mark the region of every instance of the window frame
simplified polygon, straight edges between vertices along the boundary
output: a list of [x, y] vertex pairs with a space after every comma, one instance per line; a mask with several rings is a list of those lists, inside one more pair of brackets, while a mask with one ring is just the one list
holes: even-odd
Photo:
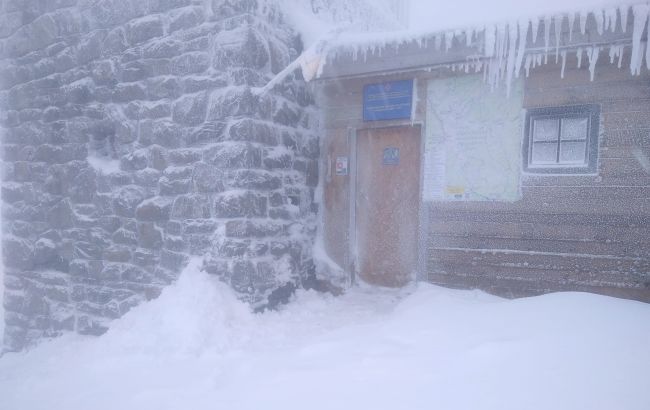
[[[526, 110], [525, 131], [523, 145], [523, 171], [531, 174], [598, 174], [598, 166], [599, 137], [600, 119], [600, 106], [595, 104], [587, 104], [583, 105], [559, 106], [551, 107], [531, 108]], [[586, 158], [584, 164], [559, 163], [555, 164], [532, 164], [533, 142], [534, 120], [547, 119], [558, 120], [558, 156], [560, 155], [561, 143], [561, 127], [562, 119], [571, 118], [584, 118], [588, 118], [585, 154]]]

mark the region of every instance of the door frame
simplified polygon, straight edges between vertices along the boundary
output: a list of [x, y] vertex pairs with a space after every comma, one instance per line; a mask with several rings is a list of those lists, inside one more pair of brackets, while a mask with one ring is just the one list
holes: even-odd
[[421, 281], [426, 280], [426, 234], [428, 230], [428, 219], [427, 205], [423, 200], [424, 164], [425, 158], [424, 154], [426, 130], [424, 121], [410, 121], [402, 123], [379, 124], [375, 126], [365, 123], [363, 128], [348, 128], [348, 141], [350, 149], [350, 165], [349, 170], [350, 174], [349, 195], [350, 200], [348, 233], [349, 237], [349, 268], [351, 284], [358, 284], [359, 270], [356, 216], [357, 200], [357, 166], [358, 162], [357, 141], [360, 132], [382, 129], [410, 127], [420, 127], [420, 173], [418, 193], [419, 204], [418, 223], [419, 231], [417, 237], [417, 269], [415, 281]]

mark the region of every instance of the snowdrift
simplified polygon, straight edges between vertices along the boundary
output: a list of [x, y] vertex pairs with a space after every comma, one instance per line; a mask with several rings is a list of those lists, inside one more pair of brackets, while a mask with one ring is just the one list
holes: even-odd
[[650, 409], [650, 377], [650, 305], [589, 294], [565, 293], [508, 301], [476, 291], [455, 291], [424, 284], [397, 291], [357, 286], [340, 299], [305, 291], [281, 311], [255, 315], [215, 278], [200, 271], [196, 261], [186, 269], [176, 284], [166, 289], [159, 299], [133, 309], [100, 339], [71, 335], [46, 343], [27, 353], [6, 355], [0, 359], [0, 408], [9, 410], [50, 409], [275, 409], [367, 409]]

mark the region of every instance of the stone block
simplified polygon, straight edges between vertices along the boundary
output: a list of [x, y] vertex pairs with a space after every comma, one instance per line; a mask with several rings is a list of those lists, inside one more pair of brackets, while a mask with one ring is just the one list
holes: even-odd
[[182, 79], [182, 88], [185, 93], [195, 93], [200, 91], [213, 90], [226, 87], [230, 84], [226, 79], [218, 77], [206, 76], [193, 76]]
[[240, 240], [226, 239], [219, 248], [219, 255], [223, 257], [231, 258], [236, 257], [241, 257], [246, 255], [249, 249], [250, 244], [250, 240]]
[[69, 191], [71, 200], [75, 203], [91, 203], [94, 199], [97, 189], [96, 176], [94, 170], [90, 169], [87, 169], [80, 172], [72, 181]]
[[187, 144], [190, 145], [212, 141], [223, 141], [224, 137], [224, 132], [227, 125], [223, 122], [216, 122], [212, 121], [212, 122], [203, 123], [200, 127], [196, 128], [189, 133], [187, 140]]
[[181, 253], [164, 250], [161, 252], [160, 261], [161, 267], [165, 268], [171, 271], [176, 272], [180, 271], [187, 263], [188, 259], [187, 255]]
[[60, 201], [54, 205], [50, 208], [47, 214], [47, 219], [53, 228], [62, 229], [71, 228], [74, 224], [75, 216], [71, 207], [70, 202], [66, 199]]
[[174, 201], [171, 216], [174, 219], [179, 219], [183, 220], [190, 219], [207, 219], [211, 217], [210, 212], [210, 203], [207, 197], [196, 195], [186, 195], [177, 197]]
[[136, 83], [119, 83], [113, 90], [112, 94], [112, 98], [113, 102], [120, 103], [124, 103], [136, 100], [142, 100], [146, 99], [146, 93], [144, 89], [140, 84]]
[[229, 275], [229, 267], [227, 262], [223, 260], [217, 260], [209, 258], [205, 258], [203, 262], [202, 270], [209, 274], [216, 275], [223, 277]]
[[200, 234], [209, 235], [215, 232], [218, 227], [218, 222], [212, 219], [205, 219], [201, 220], [186, 220], [182, 222], [182, 233], [186, 235], [195, 234]]
[[131, 259], [131, 251], [129, 247], [116, 245], [108, 248], [104, 249], [103, 254], [103, 259], [109, 262], [113, 262], [128, 263]]
[[261, 152], [260, 148], [256, 147], [249, 143], [237, 142], [230, 142], [228, 143], [220, 143], [206, 150], [204, 154], [204, 162], [222, 169], [233, 168], [261, 168]]
[[228, 130], [229, 139], [236, 141], [240, 141], [257, 142], [262, 144], [274, 146], [278, 144], [278, 137], [272, 128], [267, 124], [247, 118], [235, 122]]
[[158, 264], [159, 259], [155, 252], [147, 249], [143, 249], [137, 248], [133, 253], [133, 263], [139, 266], [144, 267], [152, 267]]
[[172, 199], [161, 197], [154, 197], [145, 200], [138, 205], [135, 212], [136, 218], [140, 221], [160, 222], [168, 220], [172, 209]]
[[129, 43], [133, 45], [149, 40], [155, 37], [159, 37], [163, 35], [163, 24], [161, 20], [158, 16], [148, 16], [134, 20], [128, 23], [126, 27], [126, 38]]
[[191, 190], [192, 183], [192, 179], [181, 179], [171, 180], [167, 177], [162, 177], [159, 181], [159, 194], [165, 196], [174, 196], [186, 194]]
[[229, 88], [225, 90], [218, 90], [211, 93], [210, 97], [210, 101], [207, 118], [208, 121], [221, 121], [233, 117], [256, 117], [260, 109], [260, 102], [258, 97], [253, 94], [249, 88], [245, 87]]
[[169, 162], [175, 165], [188, 165], [200, 161], [202, 157], [201, 151], [197, 149], [181, 149], [177, 150], [169, 151], [168, 156]]
[[184, 8], [177, 11], [172, 12], [170, 16], [169, 27], [169, 32], [171, 33], [178, 30], [190, 28], [194, 27], [198, 25], [204, 21], [204, 15], [202, 7], [191, 7], [189, 8]]
[[248, 191], [231, 191], [219, 195], [215, 200], [215, 217], [219, 218], [264, 217], [267, 215], [267, 198], [259, 193]]
[[146, 89], [148, 97], [153, 100], [161, 99], [165, 98], [174, 99], [178, 98], [181, 94], [181, 88], [178, 80], [174, 77], [165, 77], [161, 78], [157, 78], [147, 81]]
[[230, 283], [235, 291], [246, 294], [252, 294], [255, 290], [252, 284], [252, 277], [257, 274], [255, 265], [251, 261], [245, 260], [238, 260], [233, 262]]
[[137, 235], [135, 232], [122, 228], [121, 228], [113, 233], [112, 238], [113, 242], [117, 244], [122, 244], [126, 245], [135, 246], [138, 244], [138, 240]]
[[3, 247], [3, 254], [4, 266], [8, 268], [14, 268], [24, 270], [32, 269], [34, 265], [34, 249], [30, 241], [21, 238], [8, 236], [4, 238], [2, 243]]
[[142, 222], [138, 224], [138, 245], [143, 248], [152, 249], [160, 249], [163, 244], [163, 239], [162, 230], [158, 228], [151, 222]]
[[145, 59], [170, 58], [179, 55], [183, 49], [183, 43], [176, 39], [168, 37], [163, 37], [162, 39], [146, 44], [142, 49], [142, 55]]
[[204, 122], [206, 118], [207, 102], [207, 93], [202, 92], [192, 95], [184, 96], [175, 102], [172, 108], [172, 117], [175, 122], [186, 125], [198, 125]]
[[156, 169], [150, 168], [145, 168], [145, 169], [135, 172], [133, 178], [134, 183], [139, 186], [151, 188], [156, 188], [161, 177], [162, 173]]
[[217, 168], [218, 167], [208, 165], [204, 163], [199, 163], [194, 168], [192, 179], [194, 187], [198, 192], [208, 193], [221, 192], [225, 189], [224, 182], [224, 172]]
[[246, 220], [231, 220], [226, 222], [226, 236], [234, 238], [255, 238], [274, 237], [286, 231], [288, 227], [287, 225], [271, 220], [262, 220], [258, 221]]
[[237, 68], [230, 70], [228, 74], [232, 84], [237, 86], [262, 87], [269, 81], [259, 70], [243, 67], [244, 68]]
[[210, 58], [207, 53], [199, 52], [194, 52], [190, 53], [187, 53], [172, 59], [170, 68], [171, 70], [171, 74], [177, 76], [185, 76], [195, 74], [203, 74], [210, 66]]
[[280, 188], [282, 184], [281, 179], [273, 173], [263, 170], [238, 170], [230, 172], [229, 176], [230, 186], [234, 188], [240, 188], [258, 190], [274, 190]]
[[146, 191], [143, 188], [131, 185], [120, 188], [117, 192], [113, 200], [113, 207], [117, 216], [130, 217], [135, 216], [136, 207], [148, 196]]
[[234, 67], [244, 67], [256, 69], [263, 69], [269, 62], [270, 58], [269, 54], [268, 43], [264, 37], [256, 30], [246, 26], [229, 31], [223, 31], [216, 36], [213, 64], [214, 68], [219, 70], [230, 69]]
[[167, 120], [145, 120], [140, 122], [140, 130], [139, 141], [143, 146], [158, 145], [167, 148], [178, 148], [182, 145], [183, 139], [183, 132], [179, 125]]
[[167, 161], [168, 155], [166, 150], [159, 146], [155, 145], [150, 147], [149, 148], [149, 162], [148, 166], [152, 168], [160, 171], [164, 170], [167, 166], [168, 162]]
[[177, 252], [182, 252], [186, 251], [187, 247], [187, 243], [185, 241], [182, 236], [165, 235], [164, 242], [164, 249]]

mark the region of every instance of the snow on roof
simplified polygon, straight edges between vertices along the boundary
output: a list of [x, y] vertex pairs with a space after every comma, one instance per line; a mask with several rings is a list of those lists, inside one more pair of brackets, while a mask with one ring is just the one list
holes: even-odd
[[[411, 29], [391, 32], [355, 32], [351, 30], [340, 30], [317, 43], [304, 53], [301, 59], [301, 65], [305, 79], [319, 78], [328, 64], [344, 55], [350, 56], [353, 61], [364, 60], [370, 55], [381, 55], [385, 49], [415, 43], [426, 52], [444, 52], [459, 44], [478, 49], [479, 53], [473, 53], [470, 60], [458, 62], [465, 71], [483, 72], [488, 83], [493, 87], [504, 83], [508, 89], [513, 78], [519, 76], [524, 68], [527, 75], [530, 68], [547, 62], [549, 53], [554, 52], [557, 61], [561, 55], [564, 67], [568, 50], [575, 52], [579, 60], [585, 55], [593, 80], [596, 63], [601, 52], [608, 47], [611, 62], [617, 59], [620, 66], [625, 47], [632, 49], [629, 67], [632, 74], [640, 75], [645, 54], [645, 65], [650, 69], [650, 43], [644, 37], [650, 13], [650, 5], [646, 2], [635, 4], [617, 4], [603, 0], [578, 0], [569, 7], [576, 11], [546, 14], [508, 19], [509, 16], [522, 16], [525, 11], [536, 10], [556, 10], [560, 0], [549, 0], [544, 4], [515, 7], [505, 11], [506, 0], [496, 0], [494, 7], [471, 8], [470, 4], [476, 4], [476, 0], [459, 0], [453, 6], [447, 5], [443, 7], [444, 12], [434, 18], [436, 8], [432, 6], [412, 9], [412, 14], [418, 14]], [[566, 28], [570, 38], [575, 34], [582, 34], [582, 43], [569, 47], [561, 43]], [[486, 21], [492, 18], [498, 22], [479, 23], [442, 31], [440, 27], [450, 27], [459, 22], [481, 21], [478, 14], [483, 14]], [[530, 45], [538, 42], [538, 34], [543, 37], [544, 45], [541, 52], [530, 49]], [[606, 40], [607, 33], [623, 33], [616, 41]], [[463, 4], [468, 7], [469, 12], [453, 14], [453, 10], [462, 9]], [[587, 31], [588, 22], [593, 28], [593, 33]], [[588, 8], [588, 4], [601, 4], [597, 7]], [[431, 25], [424, 24], [431, 15]]]

